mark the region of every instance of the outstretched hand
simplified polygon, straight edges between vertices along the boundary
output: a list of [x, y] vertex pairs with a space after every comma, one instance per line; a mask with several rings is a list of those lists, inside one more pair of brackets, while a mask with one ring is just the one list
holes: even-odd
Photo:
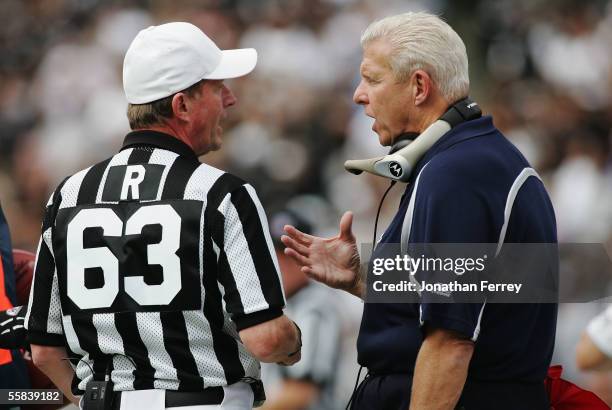
[[281, 240], [286, 247], [285, 254], [291, 257], [301, 266], [301, 270], [310, 277], [331, 287], [348, 291], [358, 297], [362, 297], [362, 286], [359, 271], [360, 261], [355, 238], [351, 230], [353, 215], [350, 211], [344, 214], [340, 221], [339, 234], [331, 238], [322, 238], [303, 233], [290, 225], [283, 227], [287, 235], [282, 235]]

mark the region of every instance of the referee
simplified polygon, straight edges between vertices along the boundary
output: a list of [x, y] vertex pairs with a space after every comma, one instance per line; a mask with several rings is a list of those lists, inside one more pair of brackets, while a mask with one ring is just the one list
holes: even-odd
[[[248, 74], [256, 65], [257, 55], [254, 49], [220, 50], [200, 29], [188, 23], [177, 22], [146, 28], [135, 37], [126, 54], [123, 69], [123, 82], [128, 104], [128, 117], [131, 129], [117, 155], [68, 177], [57, 188], [47, 204], [26, 322], [34, 361], [71, 400], [86, 408], [94, 405], [96, 383], [106, 383], [107, 391], [115, 391], [112, 409], [165, 408], [213, 409], [246, 409], [263, 400], [259, 361], [291, 365], [299, 360], [301, 343], [298, 327], [283, 314], [284, 294], [265, 214], [253, 188], [239, 178], [199, 162], [198, 156], [220, 148], [222, 131], [219, 121], [237, 100], [222, 80]], [[70, 356], [77, 368], [72, 368], [65, 358]]]

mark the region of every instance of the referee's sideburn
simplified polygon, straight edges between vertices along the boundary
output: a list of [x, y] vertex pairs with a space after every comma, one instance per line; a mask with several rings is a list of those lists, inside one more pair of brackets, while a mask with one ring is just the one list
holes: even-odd
[[[131, 129], [117, 154], [67, 177], [53, 193], [46, 207], [26, 322], [34, 362], [72, 402], [84, 408], [135, 409], [146, 403], [148, 410], [185, 407], [191, 409], [246, 409], [262, 403], [265, 397], [260, 379], [260, 362], [275, 362], [290, 366], [301, 359], [300, 328], [283, 313], [285, 297], [265, 212], [252, 185], [235, 176], [200, 162], [198, 157], [221, 147], [223, 130], [219, 124], [226, 111], [238, 101], [223, 80], [247, 75], [256, 65], [257, 54], [254, 49], [221, 50], [198, 28], [188, 23], [170, 23], [143, 29], [132, 42], [124, 59], [123, 80]], [[114, 394], [96, 394], [101, 388]]]

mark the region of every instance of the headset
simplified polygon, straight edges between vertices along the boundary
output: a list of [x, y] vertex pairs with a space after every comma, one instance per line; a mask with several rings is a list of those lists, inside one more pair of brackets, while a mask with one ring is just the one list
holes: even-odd
[[454, 127], [466, 121], [482, 117], [482, 112], [478, 104], [467, 97], [451, 105], [443, 115], [420, 134], [408, 133], [400, 135], [397, 142], [393, 146], [389, 154], [385, 156], [366, 159], [348, 160], [344, 163], [345, 170], [359, 176], [364, 171], [396, 181], [407, 182], [417, 163], [428, 150], [444, 135]]

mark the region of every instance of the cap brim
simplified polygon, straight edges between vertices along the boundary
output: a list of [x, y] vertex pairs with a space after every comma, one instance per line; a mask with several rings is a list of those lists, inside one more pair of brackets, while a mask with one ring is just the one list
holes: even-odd
[[222, 50], [222, 58], [217, 68], [207, 75], [203, 77], [205, 79], [218, 80], [235, 78], [246, 75], [252, 71], [256, 65], [257, 61], [257, 53], [255, 49], [251, 48], [242, 49]]

